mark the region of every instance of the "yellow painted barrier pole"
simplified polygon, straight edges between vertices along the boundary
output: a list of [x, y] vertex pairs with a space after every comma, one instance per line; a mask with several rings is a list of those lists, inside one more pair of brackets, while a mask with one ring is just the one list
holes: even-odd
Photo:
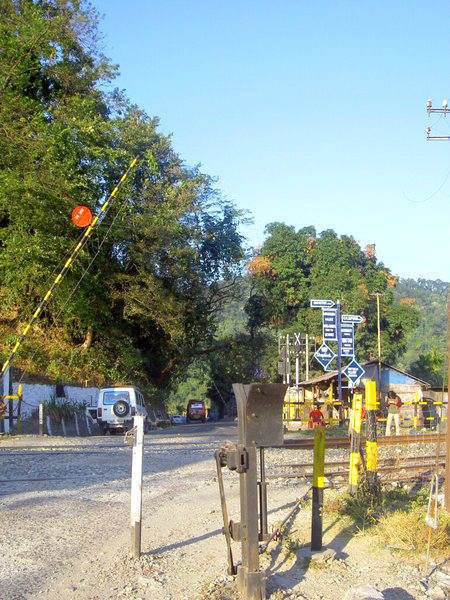
[[359, 472], [361, 463], [360, 448], [361, 417], [362, 407], [362, 393], [354, 393], [352, 401], [351, 433], [351, 448], [349, 472], [349, 484], [351, 493], [355, 493], [357, 490], [359, 479]]
[[322, 549], [322, 545], [323, 525], [322, 521], [323, 499], [324, 477], [325, 449], [325, 427], [317, 426], [314, 432], [314, 447], [313, 470], [312, 505], [312, 518], [311, 541], [311, 550], [316, 551]]
[[376, 413], [377, 407], [377, 400], [376, 381], [366, 380], [365, 385], [366, 413], [366, 459], [367, 479], [369, 488], [374, 488], [378, 483], [378, 454], [377, 431]]

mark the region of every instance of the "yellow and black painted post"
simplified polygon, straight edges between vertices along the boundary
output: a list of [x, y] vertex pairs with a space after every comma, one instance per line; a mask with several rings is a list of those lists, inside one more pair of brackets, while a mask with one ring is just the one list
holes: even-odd
[[18, 388], [17, 397], [17, 433], [21, 435], [21, 418], [22, 398], [22, 384], [19, 384]]
[[420, 399], [419, 394], [417, 391], [415, 394], [413, 406], [413, 429], [417, 430], [418, 426], [418, 408]]
[[315, 428], [314, 435], [313, 481], [312, 494], [312, 517], [311, 540], [311, 551], [317, 551], [322, 549], [322, 530], [323, 526], [322, 522], [323, 500], [324, 478], [325, 446], [325, 428], [320, 426]]
[[361, 424], [362, 402], [362, 394], [359, 392], [355, 392], [353, 396], [352, 403], [351, 428], [351, 448], [349, 472], [349, 484], [351, 493], [355, 493], [357, 489], [359, 480], [359, 474], [361, 462], [360, 447]]
[[367, 480], [369, 488], [373, 488], [377, 484], [378, 474], [378, 454], [377, 431], [376, 410], [377, 412], [377, 398], [376, 381], [367, 380], [365, 383], [366, 420], [366, 460]]

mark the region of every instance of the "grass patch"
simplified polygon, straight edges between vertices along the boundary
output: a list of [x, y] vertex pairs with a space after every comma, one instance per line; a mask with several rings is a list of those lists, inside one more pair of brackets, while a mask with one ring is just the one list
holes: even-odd
[[[414, 505], [409, 511], [399, 510], [381, 517], [377, 526], [376, 535], [381, 544], [407, 554], [424, 554], [427, 550], [429, 529], [424, 520], [426, 509], [419, 505]], [[450, 548], [449, 544], [450, 534], [450, 514], [440, 511], [438, 522], [438, 528], [432, 531], [430, 549], [430, 554], [444, 558], [450, 558]]]

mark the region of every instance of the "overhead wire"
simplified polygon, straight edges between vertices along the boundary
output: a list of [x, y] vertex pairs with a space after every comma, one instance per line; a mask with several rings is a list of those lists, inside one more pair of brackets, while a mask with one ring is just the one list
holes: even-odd
[[450, 168], [443, 180], [437, 189], [435, 190], [428, 196], [419, 200], [413, 200], [407, 196], [405, 192], [403, 192], [403, 194], [407, 201], [416, 204], [420, 204], [426, 202], [431, 199], [439, 193], [443, 188], [446, 184], [450, 177]]

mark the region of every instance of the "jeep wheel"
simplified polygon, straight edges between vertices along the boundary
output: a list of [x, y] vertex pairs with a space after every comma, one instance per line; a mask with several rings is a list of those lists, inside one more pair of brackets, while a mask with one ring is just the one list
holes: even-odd
[[128, 403], [122, 400], [118, 400], [114, 405], [113, 408], [113, 412], [115, 416], [120, 418], [125, 416], [129, 413], [130, 409]]

